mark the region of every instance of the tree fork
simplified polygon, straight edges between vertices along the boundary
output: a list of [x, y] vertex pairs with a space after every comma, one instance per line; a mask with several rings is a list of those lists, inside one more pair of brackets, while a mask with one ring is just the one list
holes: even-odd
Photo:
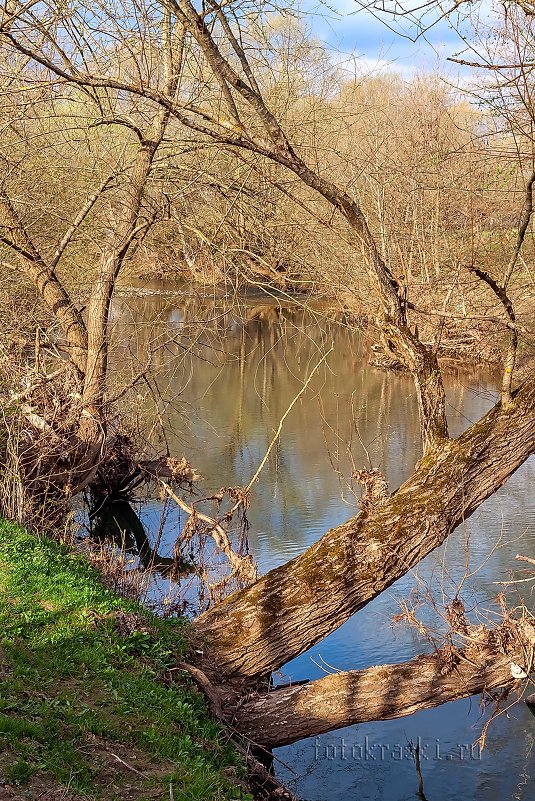
[[515, 394], [513, 407], [504, 409], [500, 403], [456, 440], [449, 440], [422, 460], [412, 476], [380, 507], [358, 515], [327, 533], [300, 556], [271, 571], [250, 587], [235, 593], [194, 621], [193, 625], [206, 644], [206, 658], [202, 667], [212, 677], [217, 664], [218, 681], [237, 686], [250, 685], [302, 653], [329, 634], [413, 567], [439, 545], [535, 451], [535, 378], [531, 378]]

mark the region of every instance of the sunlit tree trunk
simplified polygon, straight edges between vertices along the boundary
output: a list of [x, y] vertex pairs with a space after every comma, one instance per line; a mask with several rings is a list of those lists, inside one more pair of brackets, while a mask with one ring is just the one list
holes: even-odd
[[535, 379], [530, 379], [516, 395], [513, 409], [505, 409], [499, 404], [455, 441], [451, 440], [423, 459], [411, 477], [380, 507], [360, 514], [328, 532], [302, 555], [268, 573], [252, 586], [234, 594], [194, 622], [195, 629], [205, 641], [208, 655], [207, 673], [214, 667], [216, 676], [237, 685], [252, 683], [296, 657], [329, 634], [413, 567], [435, 548], [487, 498], [535, 451]]
[[[464, 697], [501, 688], [512, 688], [516, 681], [511, 672], [511, 664], [523, 661], [535, 643], [535, 627], [529, 623], [515, 629], [516, 639], [512, 637], [511, 624], [506, 624], [490, 632], [484, 629], [474, 634], [472, 641], [465, 648], [459, 649], [448, 646], [430, 655], [423, 655], [405, 663], [371, 667], [363, 670], [336, 673], [309, 683], [252, 695], [237, 710], [235, 722], [243, 733], [259, 744], [271, 748], [289, 744], [305, 737], [315, 736], [346, 726], [373, 721], [402, 717]], [[509, 648], [500, 648], [499, 641], [512, 644]]]

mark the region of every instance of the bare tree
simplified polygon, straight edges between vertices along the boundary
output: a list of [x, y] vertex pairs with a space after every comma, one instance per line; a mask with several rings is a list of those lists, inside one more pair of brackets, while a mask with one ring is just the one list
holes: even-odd
[[[48, 81], [79, 88], [93, 97], [133, 98], [155, 121], [141, 130], [133, 119], [125, 121], [139, 141], [116, 237], [105, 251], [91, 304], [87, 330], [49, 265], [38, 255], [9, 198], [4, 200], [3, 239], [19, 255], [25, 270], [62, 323], [73, 362], [83, 376], [83, 423], [79, 437], [99, 449], [106, 367], [106, 323], [113, 286], [126, 251], [147, 223], [140, 215], [150, 169], [171, 117], [189, 132], [190, 142], [214, 142], [234, 153], [247, 151], [283, 167], [345, 220], [356, 258], [361, 258], [374, 290], [378, 324], [386, 349], [411, 372], [418, 400], [422, 455], [411, 477], [390, 495], [384, 490], [365, 504], [362, 512], [328, 533], [302, 555], [276, 569], [205, 613], [193, 623], [206, 648], [201, 668], [227, 704], [222, 713], [242, 727], [255, 741], [271, 746], [361, 720], [401, 715], [457, 697], [515, 683], [509, 667], [512, 661], [531, 672], [535, 632], [528, 614], [489, 630], [460, 629], [461, 641], [411, 663], [340, 674], [297, 688], [268, 692], [268, 675], [330, 633], [438, 546], [535, 451], [535, 380], [532, 375], [516, 387], [506, 379], [496, 407], [455, 440], [449, 437], [443, 383], [434, 345], [422, 342], [411, 319], [411, 304], [399, 279], [393, 274], [355, 197], [309, 162], [289, 137], [262, 93], [252, 24], [262, 18], [254, 4], [237, 7], [209, 0], [200, 11], [188, 0], [172, 0], [152, 7], [135, 6], [145, 21], [157, 21], [168, 63], [157, 77], [152, 70], [131, 69], [131, 61], [87, 62], [86, 49], [76, 39], [78, 29], [99, 31], [101, 9], [73, 11], [53, 2], [31, 6], [15, 3], [5, 10], [0, 32], [4, 44], [43, 69]], [[150, 62], [141, 32], [134, 28], [134, 65]], [[50, 34], [56, 24], [72, 32], [75, 55], [65, 53], [63, 40]], [[188, 69], [181, 81], [175, 78], [183, 47], [188, 50]], [[129, 29], [135, 16], [126, 5], [121, 23]], [[516, 323], [507, 308], [506, 326], [516, 334]], [[480, 276], [498, 294], [505, 289]], [[114, 15], [109, 10], [104, 21], [109, 26]], [[113, 123], [126, 124], [122, 117], [114, 116]]]
[[[93, 25], [77, 27], [81, 20], [63, 16], [63, 12], [53, 7], [44, 8], [39, 19], [30, 6], [27, 11], [33, 22], [24, 43], [29, 47], [36, 45], [45, 53], [51, 48], [59, 55], [64, 66], [77, 76], [63, 93], [64, 101], [77, 108], [79, 120], [73, 114], [70, 121], [84, 129], [87, 138], [92, 128], [105, 126], [108, 131], [127, 130], [128, 134], [114, 168], [87, 195], [55, 243], [40, 242], [33, 209], [16, 195], [17, 150], [6, 148], [3, 158], [6, 168], [0, 194], [1, 239], [11, 257], [8, 267], [28, 279], [62, 329], [66, 354], [75, 372], [78, 389], [70, 411], [71, 425], [66, 456], [51, 453], [48, 471], [57, 490], [73, 495], [91, 482], [104, 451], [107, 432], [106, 393], [110, 305], [115, 285], [127, 254], [131, 254], [160, 213], [159, 203], [151, 179], [156, 157], [169, 125], [170, 112], [162, 106], [152, 113], [140, 103], [126, 107], [118, 91], [110, 87], [92, 88], [82, 76], [105, 62], [119, 73], [143, 72], [149, 82], [156, 78], [163, 92], [171, 98], [176, 91], [181, 71], [183, 31], [166, 10], [154, 24], [146, 14], [137, 18], [136, 28], [141, 49], [137, 52], [130, 51], [123, 37], [115, 46], [113, 33], [121, 27], [122, 21], [105, 10], [93, 17]], [[111, 211], [114, 220], [96, 233], [97, 273], [84, 314], [61, 274], [62, 261], [71, 244], [78, 238], [100, 203], [101, 215]], [[61, 84], [40, 62], [23, 56], [18, 63], [23, 75], [12, 77], [6, 90], [14, 91], [23, 85], [32, 92], [33, 98], [27, 109], [35, 111], [44, 102], [61, 105]], [[2, 11], [2, 29], [4, 37], [11, 38], [20, 21], [16, 4], [7, 4]], [[33, 142], [23, 140], [30, 127], [16, 120], [14, 124], [23, 154]], [[68, 32], [64, 40], [58, 35], [63, 24]], [[110, 190], [113, 198], [111, 207], [104, 205]], [[42, 124], [40, 131], [33, 130], [33, 135], [43, 137]], [[41, 474], [46, 477], [47, 469], [41, 466]], [[32, 411], [34, 424], [39, 415]], [[82, 101], [85, 105], [83, 116], [80, 110]]]

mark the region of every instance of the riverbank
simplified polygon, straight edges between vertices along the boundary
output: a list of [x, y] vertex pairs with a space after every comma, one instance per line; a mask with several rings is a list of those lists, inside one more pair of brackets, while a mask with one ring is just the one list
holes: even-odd
[[[261, 283], [241, 286], [238, 291], [224, 283], [204, 284], [169, 278], [139, 277], [128, 276], [115, 290], [116, 303], [123, 314], [128, 309], [126, 317], [142, 317], [146, 324], [167, 317], [175, 327], [177, 323], [192, 328], [201, 319], [204, 327], [216, 319], [219, 330], [228, 334], [229, 326], [235, 330], [255, 324], [277, 326], [287, 319], [298, 325], [299, 314], [311, 314], [318, 326], [334, 324], [360, 331], [368, 344], [370, 364], [381, 369], [397, 369], [392, 356], [382, 353], [381, 338], [375, 322], [377, 311], [368, 294], [364, 296], [347, 292], [295, 291]], [[435, 350], [443, 367], [483, 366], [501, 371], [509, 339], [501, 307], [488, 306], [484, 289], [474, 294], [469, 303], [453, 303], [450, 310], [438, 311], [443, 302], [440, 294], [442, 287], [419, 285], [411, 301], [410, 324], [418, 329], [421, 340]], [[519, 301], [518, 308], [519, 338], [516, 369], [522, 372], [535, 360], [534, 319], [531, 304]]]
[[171, 799], [175, 801], [224, 801], [253, 799], [247, 789], [245, 761], [227, 741], [221, 727], [209, 716], [204, 697], [194, 688], [186, 674], [175, 667], [189, 650], [187, 623], [177, 619], [159, 620], [138, 604], [120, 598], [103, 586], [97, 572], [81, 557], [55, 543], [35, 537], [9, 523], [0, 521], [0, 798], [13, 800], [74, 801], [89, 799], [112, 801]]

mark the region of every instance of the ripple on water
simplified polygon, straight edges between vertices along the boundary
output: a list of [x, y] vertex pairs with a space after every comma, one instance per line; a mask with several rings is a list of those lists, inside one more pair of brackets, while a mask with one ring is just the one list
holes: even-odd
[[[328, 530], [356, 512], [356, 505], [345, 483], [352, 470], [372, 463], [382, 469], [393, 489], [409, 476], [419, 454], [416, 399], [409, 379], [369, 368], [363, 343], [351, 332], [316, 316], [282, 310], [271, 323], [268, 315], [243, 322], [233, 319], [223, 336], [217, 331], [217, 355], [206, 346], [192, 371], [180, 348], [159, 353], [157, 380], [167, 396], [180, 399], [177, 407], [170, 406], [165, 423], [171, 451], [186, 454], [205, 477], [202, 492], [225, 486], [245, 486], [256, 471], [279, 423], [321, 353], [324, 341], [334, 341], [334, 351], [286, 418], [281, 435], [255, 485], [249, 511], [251, 548], [263, 573], [301, 553]], [[292, 784], [298, 796], [314, 801], [399, 801], [416, 798], [417, 784], [414, 760], [407, 745], [420, 739], [427, 750], [421, 766], [428, 801], [532, 801], [535, 797], [534, 717], [521, 705], [492, 723], [483, 755], [470, 751], [483, 726], [476, 699], [456, 702], [398, 720], [364, 724], [276, 750], [276, 754], [291, 770], [278, 764], [277, 773]], [[520, 575], [521, 565], [513, 559], [518, 552], [535, 558], [535, 461], [533, 457], [443, 546], [325, 640], [285, 667], [284, 674], [296, 678], [324, 676], [326, 663], [342, 670], [407, 660], [431, 647], [413, 631], [391, 623], [401, 600], [423, 582], [431, 585], [436, 597], [451, 597], [465, 570], [466, 540], [470, 543], [470, 571], [480, 568], [464, 585], [467, 602], [490, 605], [505, 579]], [[459, 371], [445, 377], [451, 432], [458, 434], [490, 408], [497, 393], [492, 375]], [[165, 318], [187, 330], [188, 319], [202, 319], [199, 307], [182, 308], [176, 299], [144, 299], [137, 314]], [[161, 547], [169, 553], [182, 524], [180, 517], [171, 515], [163, 532]], [[155, 502], [143, 512], [156, 530], [161, 503]], [[516, 597], [534, 606], [529, 585], [518, 585]], [[203, 333], [203, 341], [210, 342], [210, 326]], [[222, 319], [210, 311], [205, 318]]]

